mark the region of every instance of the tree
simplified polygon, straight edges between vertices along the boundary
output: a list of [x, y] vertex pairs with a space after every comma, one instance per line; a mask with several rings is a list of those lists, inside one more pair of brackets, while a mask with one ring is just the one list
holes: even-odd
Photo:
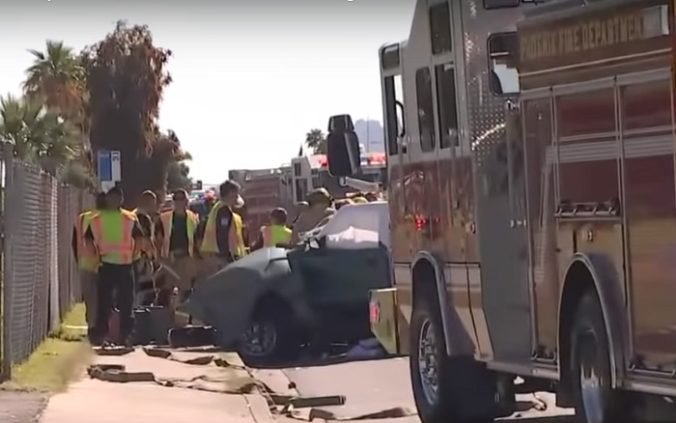
[[162, 195], [167, 192], [167, 184], [172, 164], [181, 158], [185, 153], [181, 150], [180, 141], [175, 133], [171, 129], [165, 134], [158, 131], [155, 139], [151, 145], [152, 150], [149, 156], [144, 160], [148, 176], [146, 181], [147, 187]]
[[127, 198], [127, 206], [133, 205], [142, 190], [163, 188], [166, 181], [166, 168], [179, 148], [173, 141], [161, 136], [157, 123], [160, 102], [164, 88], [172, 81], [165, 68], [172, 51], [155, 46], [149, 28], [143, 25], [129, 26], [120, 20], [113, 31], [97, 44], [86, 48], [82, 55], [89, 97], [88, 106], [88, 115], [90, 122], [90, 140], [94, 150], [105, 149], [120, 150], [122, 158], [122, 185]]
[[167, 187], [170, 192], [179, 189], [183, 189], [190, 191], [192, 187], [193, 181], [189, 175], [191, 170], [184, 160], [180, 161], [172, 161], [169, 165], [168, 170]]
[[26, 97], [18, 98], [9, 95], [0, 99], [0, 134], [8, 142], [13, 143], [15, 156], [23, 160], [37, 163], [46, 171], [55, 176], [69, 162], [76, 158], [80, 151], [80, 133], [73, 125], [56, 114], [46, 109], [40, 101]]
[[305, 142], [307, 146], [313, 150], [314, 154], [326, 154], [327, 149], [326, 140], [325, 134], [319, 129], [314, 128], [310, 130], [306, 135]]
[[78, 57], [74, 55], [71, 48], [64, 46], [63, 42], [47, 40], [45, 53], [35, 50], [28, 50], [34, 58], [33, 64], [26, 71], [26, 80], [23, 85], [24, 91], [30, 99], [42, 101], [49, 110], [61, 116], [79, 124], [83, 123], [85, 94], [84, 79], [84, 70]]

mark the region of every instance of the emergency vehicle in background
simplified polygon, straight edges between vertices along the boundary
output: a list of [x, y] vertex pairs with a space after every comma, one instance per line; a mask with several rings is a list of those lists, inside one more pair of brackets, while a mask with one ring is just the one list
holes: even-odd
[[[418, 0], [408, 41], [384, 46], [380, 51], [392, 238], [392, 263], [396, 288], [372, 292], [371, 315], [373, 331], [388, 351], [409, 354], [411, 380], [418, 411], [423, 423], [488, 421], [514, 411], [514, 392], [555, 391], [559, 406], [574, 406], [580, 422], [601, 423], [638, 420], [673, 410], [667, 406], [676, 396], [676, 214], [673, 52], [672, 48], [674, 5], [667, 0], [566, 0], [550, 2]], [[358, 172], [358, 150], [353, 143], [351, 119], [332, 117], [328, 144], [330, 169], [334, 175], [348, 176]], [[673, 414], [660, 420], [676, 421]]]

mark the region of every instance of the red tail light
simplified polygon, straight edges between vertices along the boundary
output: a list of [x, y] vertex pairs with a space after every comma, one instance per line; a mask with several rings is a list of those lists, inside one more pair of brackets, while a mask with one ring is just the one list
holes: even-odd
[[380, 304], [376, 301], [372, 301], [369, 305], [369, 309], [370, 323], [375, 324], [379, 323], [380, 319]]
[[421, 231], [425, 229], [429, 223], [429, 219], [421, 215], [416, 215], [414, 218], [415, 229], [418, 231]]

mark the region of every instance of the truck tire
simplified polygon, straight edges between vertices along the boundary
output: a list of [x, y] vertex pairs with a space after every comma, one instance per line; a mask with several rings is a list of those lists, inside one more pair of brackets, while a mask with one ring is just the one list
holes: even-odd
[[410, 351], [410, 374], [416, 407], [422, 423], [476, 423], [493, 421], [494, 407], [486, 404], [486, 400], [490, 403], [494, 402], [495, 383], [491, 388], [485, 369], [481, 363], [477, 363], [472, 357], [458, 357], [448, 358], [446, 350], [438, 304], [435, 299], [423, 296], [414, 303], [411, 322]]
[[245, 332], [241, 337], [238, 350], [244, 364], [251, 367], [261, 367], [286, 363], [297, 358], [300, 348], [300, 344], [297, 329], [294, 325], [293, 313], [290, 307], [281, 300], [273, 298], [261, 301], [256, 308]]
[[586, 423], [614, 423], [618, 421], [622, 421], [624, 416], [618, 392], [614, 391], [611, 386], [610, 352], [605, 323], [599, 299], [595, 291], [590, 291], [584, 295], [578, 304], [571, 332], [571, 364], [570, 375], [572, 384], [576, 416], [578, 421]]

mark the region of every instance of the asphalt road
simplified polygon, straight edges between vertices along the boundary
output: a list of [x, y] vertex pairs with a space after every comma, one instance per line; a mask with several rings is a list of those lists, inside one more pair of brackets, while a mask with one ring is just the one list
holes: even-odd
[[[420, 423], [415, 413], [415, 407], [410, 386], [407, 358], [390, 358], [378, 360], [362, 361], [320, 366], [292, 368], [282, 369], [289, 380], [295, 383], [297, 390], [304, 396], [342, 395], [347, 397], [343, 406], [319, 407], [325, 412], [333, 413], [335, 419], [343, 420], [378, 413], [383, 413], [376, 418], [358, 421], [368, 422]], [[504, 420], [519, 421], [531, 423], [573, 423], [572, 410], [556, 408], [554, 395], [547, 393], [540, 393], [533, 395], [521, 395], [517, 397], [521, 411]], [[535, 403], [546, 404], [545, 411], [539, 411], [532, 407]]]

